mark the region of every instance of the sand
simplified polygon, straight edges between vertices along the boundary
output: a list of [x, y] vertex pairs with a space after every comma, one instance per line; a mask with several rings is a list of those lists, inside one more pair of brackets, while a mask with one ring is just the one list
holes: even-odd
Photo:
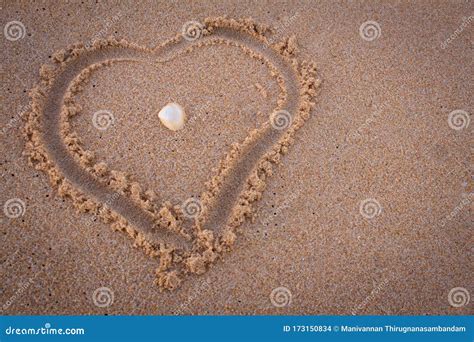
[[[267, 10], [257, 3], [212, 5], [203, 3], [172, 8], [147, 2], [135, 8], [76, 2], [62, 6], [2, 5], [4, 26], [16, 19], [21, 35], [4, 30], [5, 100], [3, 119], [2, 201], [5, 210], [2, 219], [2, 314], [460, 314], [473, 313], [469, 297], [472, 292], [472, 216], [473, 184], [470, 157], [472, 94], [472, 31], [469, 5], [438, 3], [427, 9], [420, 4], [269, 3]], [[183, 105], [189, 118], [182, 131], [172, 132], [159, 123], [158, 111], [170, 101]], [[167, 11], [173, 14], [158, 26], [155, 14]]]

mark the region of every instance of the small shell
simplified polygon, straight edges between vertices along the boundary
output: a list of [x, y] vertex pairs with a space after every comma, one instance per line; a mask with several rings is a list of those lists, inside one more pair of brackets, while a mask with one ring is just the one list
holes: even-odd
[[158, 116], [163, 125], [173, 131], [181, 130], [184, 126], [186, 116], [183, 108], [179, 104], [175, 103], [169, 103], [160, 110]]

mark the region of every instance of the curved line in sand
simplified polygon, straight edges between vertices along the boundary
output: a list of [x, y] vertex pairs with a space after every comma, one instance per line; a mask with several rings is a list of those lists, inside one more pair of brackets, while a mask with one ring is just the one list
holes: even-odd
[[[254, 146], [255, 151], [244, 156], [244, 160], [239, 161], [238, 169], [231, 171], [238, 177], [233, 177], [227, 176], [233, 181], [222, 185], [227, 189], [218, 191], [221, 193], [220, 197], [232, 198], [236, 198], [243, 182], [247, 177], [250, 171], [257, 161], [256, 157], [260, 157], [271, 142], [267, 141], [259, 141], [258, 146]], [[192, 49], [195, 45], [203, 46], [207, 46], [230, 43], [246, 52], [245, 49], [251, 44], [245, 45], [241, 45], [241, 39], [236, 38], [234, 33], [230, 39], [229, 34], [217, 34], [204, 38], [191, 46]], [[222, 205], [214, 209], [204, 226], [218, 233], [218, 225], [226, 220], [230, 213], [231, 207]], [[289, 97], [291, 105], [286, 107], [292, 112], [296, 110], [297, 90], [293, 84], [290, 93], [287, 97], [286, 89], [283, 85], [279, 97], [285, 99]], [[131, 223], [141, 227], [142, 231], [152, 233], [154, 224], [149, 222], [149, 214], [147, 217], [143, 217], [139, 222], [128, 219]], [[148, 62], [150, 57], [142, 59], [130, 58], [111, 59], [107, 59], [108, 65], [119, 62]], [[267, 121], [264, 126], [265, 133], [268, 141], [270, 137], [274, 139], [278, 134], [281, 135], [281, 131], [272, 130]], [[158, 63], [167, 63], [173, 61], [177, 58], [185, 53], [189, 52], [190, 47], [183, 47], [182, 50], [172, 57]], [[293, 75], [293, 70], [286, 66], [286, 77], [283, 77], [284, 84], [292, 84], [288, 81]], [[169, 232], [163, 231], [159, 231], [166, 236], [160, 236], [161, 240], [169, 241], [170, 237]], [[100, 67], [106, 65], [103, 60], [96, 62], [97, 66], [94, 71]], [[101, 188], [99, 192], [109, 198], [113, 195], [104, 191]], [[127, 218], [129, 217], [112, 206], [112, 208]], [[73, 83], [81, 74], [77, 74], [69, 84]], [[272, 63], [266, 59], [265, 63]], [[64, 99], [64, 93], [60, 96]], [[70, 149], [69, 153], [75, 153]], [[228, 204], [233, 201], [226, 201]], [[294, 79], [291, 82], [296, 83]], [[170, 240], [176, 244], [176, 241]], [[225, 40], [221, 40], [225, 36]], [[217, 201], [221, 203], [224, 201]]]
[[[314, 67], [297, 63], [286, 45], [281, 46], [280, 51], [268, 45], [266, 39], [256, 26], [249, 26], [247, 21], [241, 22], [218, 18], [208, 22], [209, 33], [198, 41], [190, 42], [177, 37], [153, 49], [149, 49], [132, 45], [101, 48], [76, 54], [72, 60], [49, 81], [47, 92], [50, 96], [43, 96], [42, 111], [41, 138], [46, 154], [43, 158], [54, 164], [57, 172], [65, 177], [65, 182], [71, 181], [80, 193], [84, 193], [101, 203], [106, 203], [111, 196], [115, 197], [110, 209], [125, 220], [120, 229], [128, 232], [140, 246], [151, 249], [148, 254], [161, 257], [157, 283], [163, 288], [175, 288], [179, 282], [176, 271], [168, 271], [175, 263], [182, 263], [191, 273], [203, 273], [208, 265], [218, 257], [219, 253], [230, 248], [235, 238], [234, 232], [251, 213], [251, 204], [260, 198], [264, 188], [266, 177], [271, 175], [272, 164], [277, 164], [291, 143], [294, 135], [307, 118], [312, 105], [310, 101], [317, 85], [314, 76]], [[172, 232], [160, 230], [162, 244], [158, 247], [149, 241], [156, 223], [152, 216], [126, 196], [116, 193], [104, 184], [77, 162], [64, 142], [61, 131], [60, 120], [65, 98], [71, 85], [83, 69], [105, 62], [146, 61], [152, 56], [162, 58], [156, 63], [165, 63], [173, 60], [182, 53], [209, 43], [212, 39], [244, 48], [248, 53], [265, 58], [280, 72], [280, 86], [287, 86], [288, 93], [279, 100], [278, 107], [286, 109], [296, 119], [286, 131], [273, 130], [267, 121], [240, 144], [236, 144], [223, 161], [217, 174], [212, 178], [207, 191], [202, 194], [203, 210], [195, 221], [193, 246]], [[31, 141], [36, 144], [32, 130], [27, 130]], [[129, 224], [138, 229], [128, 228]]]

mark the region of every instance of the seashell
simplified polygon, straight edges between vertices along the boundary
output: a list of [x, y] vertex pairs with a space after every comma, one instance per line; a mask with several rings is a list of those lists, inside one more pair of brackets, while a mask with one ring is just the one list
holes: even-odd
[[158, 116], [163, 125], [173, 131], [181, 130], [184, 126], [186, 116], [183, 108], [179, 104], [175, 103], [169, 103], [160, 110]]

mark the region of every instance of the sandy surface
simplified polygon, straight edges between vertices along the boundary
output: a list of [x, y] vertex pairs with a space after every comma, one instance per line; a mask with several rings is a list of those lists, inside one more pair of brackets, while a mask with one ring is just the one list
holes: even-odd
[[[143, 3], [131, 7], [116, 3], [20, 4], [1, 3], [2, 27], [15, 20], [24, 25], [19, 36], [5, 30], [2, 38], [1, 205], [6, 208], [10, 199], [21, 199], [19, 217], [4, 209], [1, 214], [1, 314], [472, 314], [473, 273], [472, 268], [473, 219], [472, 136], [473, 88], [473, 2], [405, 3], [261, 2], [170, 4]], [[25, 157], [24, 119], [30, 110], [28, 92], [40, 79], [38, 71], [43, 64], [52, 62], [53, 53], [77, 42], [89, 43], [96, 38], [118, 37], [151, 49], [178, 34], [185, 22], [224, 15], [237, 19], [251, 17], [257, 23], [272, 26], [275, 34], [266, 36], [273, 44], [295, 34], [300, 48], [294, 59], [314, 61], [321, 84], [309, 119], [296, 134], [294, 142], [268, 179], [261, 199], [254, 205], [255, 216], [241, 225], [231, 251], [223, 253], [202, 275], [186, 274], [177, 290], [161, 292], [155, 281], [159, 261], [134, 248], [128, 235], [115, 231], [91, 213], [77, 213], [70, 199], [60, 197], [43, 172], [34, 169]], [[159, 202], [168, 201], [178, 206], [190, 198], [199, 198], [234, 142], [242, 142], [252, 129], [261, 128], [278, 102], [279, 86], [264, 64], [232, 46], [217, 45], [200, 48], [164, 64], [120, 63], [98, 69], [75, 99], [83, 111], [70, 119], [71, 128], [81, 137], [83, 146], [112, 169], [126, 172], [145, 189], [155, 190]], [[172, 133], [160, 124], [157, 113], [168, 102], [183, 104], [189, 117], [184, 130]], [[94, 127], [93, 114], [101, 109], [113, 113], [114, 123], [104, 131]], [[235, 199], [226, 192], [213, 209], [217, 214], [235, 205]], [[362, 23], [376, 21], [378, 35], [374, 40], [360, 32]], [[212, 229], [219, 232], [226, 223], [215, 219]], [[231, 180], [226, 179], [230, 193], [238, 193]], [[246, 176], [239, 171], [234, 177], [243, 184]]]

